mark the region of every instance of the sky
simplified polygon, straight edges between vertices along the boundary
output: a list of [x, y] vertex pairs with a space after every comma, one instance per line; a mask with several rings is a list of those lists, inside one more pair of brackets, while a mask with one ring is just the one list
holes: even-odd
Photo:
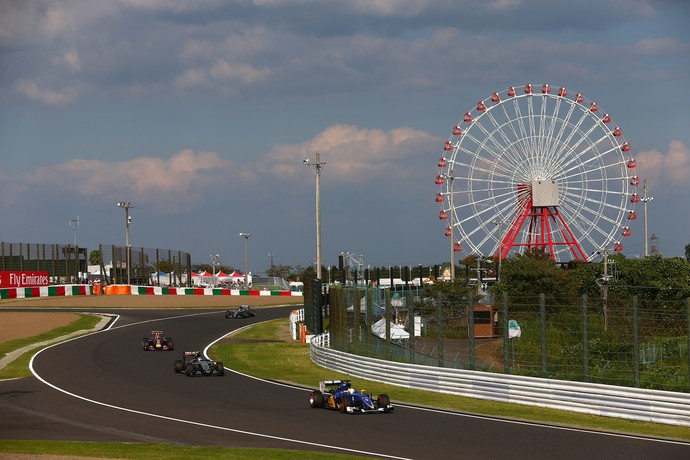
[[[244, 269], [244, 241], [238, 233], [247, 232], [248, 267], [254, 273], [263, 273], [271, 264], [310, 266], [316, 262], [316, 174], [302, 161], [319, 153], [323, 166], [320, 177], [322, 265], [337, 265], [339, 253], [347, 252], [366, 266], [438, 264], [449, 260], [448, 242], [435, 200], [437, 163], [453, 126], [481, 100], [512, 85], [548, 83], [582, 93], [615, 117], [632, 146], [639, 177], [649, 185], [648, 236], [656, 235], [656, 250], [666, 257], [683, 256], [690, 233], [690, 3], [683, 0], [372, 0], [119, 0], [92, 2], [72, 0], [4, 0], [0, 8], [0, 242], [73, 244], [92, 249], [101, 244], [125, 245], [125, 212], [116, 203], [131, 202], [131, 246], [189, 251], [193, 263], [210, 263], [210, 254], [219, 254], [219, 264]], [[644, 255], [644, 231], [642, 218], [632, 224], [623, 252], [628, 258]]]

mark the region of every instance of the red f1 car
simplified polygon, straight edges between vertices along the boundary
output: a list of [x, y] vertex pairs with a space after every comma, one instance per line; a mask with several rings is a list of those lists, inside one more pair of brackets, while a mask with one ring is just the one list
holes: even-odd
[[142, 346], [144, 351], [151, 350], [161, 350], [172, 351], [174, 348], [173, 339], [169, 337], [165, 337], [163, 331], [159, 330], [155, 330], [150, 332], [150, 337], [142, 339]]

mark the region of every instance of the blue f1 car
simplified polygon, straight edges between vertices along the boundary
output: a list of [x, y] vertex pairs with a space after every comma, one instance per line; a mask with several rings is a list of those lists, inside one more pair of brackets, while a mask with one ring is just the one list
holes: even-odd
[[334, 410], [338, 410], [342, 413], [376, 413], [389, 412], [393, 410], [389, 397], [385, 394], [380, 394], [374, 401], [371, 396], [363, 390], [358, 391], [352, 388], [350, 380], [328, 380], [320, 382], [320, 390], [312, 391], [310, 397], [310, 404], [312, 408], [325, 408]]

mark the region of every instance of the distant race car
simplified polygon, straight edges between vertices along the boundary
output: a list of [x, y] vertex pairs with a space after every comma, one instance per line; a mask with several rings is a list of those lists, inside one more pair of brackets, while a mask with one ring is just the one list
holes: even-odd
[[246, 318], [255, 316], [255, 310], [248, 305], [244, 304], [235, 309], [226, 311], [225, 316], [227, 318]]
[[163, 331], [159, 330], [151, 331], [150, 336], [142, 339], [142, 346], [144, 351], [151, 350], [161, 350], [172, 351], [174, 348], [173, 339], [169, 337], [165, 337]]
[[216, 362], [203, 356], [200, 351], [189, 351], [183, 353], [183, 360], [175, 360], [174, 365], [174, 373], [183, 373], [188, 376], [192, 377], [198, 374], [200, 375], [209, 376], [213, 375], [220, 376], [224, 376], [224, 367], [221, 361]]
[[358, 391], [352, 388], [349, 380], [328, 380], [320, 382], [320, 390], [313, 391], [310, 396], [310, 404], [312, 408], [324, 408], [341, 411], [341, 413], [380, 413], [393, 411], [394, 407], [391, 405], [389, 397], [385, 394], [380, 394], [374, 401], [371, 396], [363, 390]]

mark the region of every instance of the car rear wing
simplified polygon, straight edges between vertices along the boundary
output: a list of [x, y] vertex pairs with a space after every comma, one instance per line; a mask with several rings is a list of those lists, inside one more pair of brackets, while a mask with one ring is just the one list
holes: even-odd
[[200, 351], [185, 351], [183, 354], [183, 360], [185, 363], [192, 360], [192, 359], [197, 357], [197, 355], [200, 355]]
[[320, 382], [319, 388], [322, 393], [326, 393], [328, 387], [329, 388], [336, 388], [341, 385], [341, 384], [350, 382], [350, 380], [326, 380]]

